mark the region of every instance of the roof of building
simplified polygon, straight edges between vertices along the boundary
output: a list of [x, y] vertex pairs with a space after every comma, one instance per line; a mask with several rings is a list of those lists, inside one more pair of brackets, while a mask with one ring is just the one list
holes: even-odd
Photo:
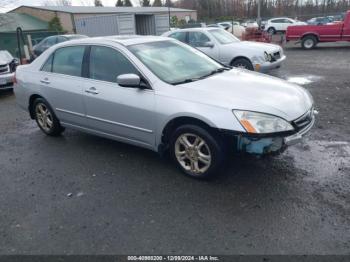
[[[8, 12], [12, 12], [17, 9], [21, 7], [25, 7], [51, 11], [79, 14], [100, 13], [155, 13], [168, 12], [168, 7], [106, 7], [84, 6], [27, 6], [23, 5]], [[170, 12], [191, 12], [196, 10], [183, 9], [179, 8], [170, 8]]]
[[48, 28], [48, 23], [37, 18], [26, 14], [11, 13], [7, 13], [5, 14], [0, 14], [0, 32], [15, 32], [17, 28], [17, 27], [21, 27], [23, 31], [28, 31], [47, 30]]

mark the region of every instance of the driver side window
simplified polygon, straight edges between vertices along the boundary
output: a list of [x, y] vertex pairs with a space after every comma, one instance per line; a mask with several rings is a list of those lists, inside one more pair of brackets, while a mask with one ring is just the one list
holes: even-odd
[[100, 80], [110, 82], [116, 82], [118, 76], [124, 74], [135, 74], [139, 75], [138, 71], [133, 65], [123, 54], [116, 50], [108, 47], [100, 46], [91, 46], [89, 69], [90, 77], [92, 79]]

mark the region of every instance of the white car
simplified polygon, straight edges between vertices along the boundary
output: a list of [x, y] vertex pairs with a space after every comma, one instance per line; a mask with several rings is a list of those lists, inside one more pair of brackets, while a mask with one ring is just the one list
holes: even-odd
[[286, 58], [281, 47], [277, 45], [264, 43], [245, 41], [241, 41], [230, 33], [222, 29], [216, 28], [193, 28], [189, 29], [184, 29], [166, 32], [162, 36], [167, 36], [178, 40], [198, 49], [214, 59], [228, 66], [239, 67], [254, 71], [265, 72], [280, 67]]
[[297, 21], [296, 20], [285, 17], [280, 17], [282, 18], [275, 18], [268, 20], [264, 26], [264, 30], [271, 34], [275, 34], [277, 32], [285, 32], [290, 25], [306, 25], [306, 23], [305, 22]]
[[1, 90], [6, 89], [11, 89], [13, 85], [13, 83], [14, 73], [18, 64], [18, 60], [13, 57], [7, 50], [0, 50], [0, 88]]

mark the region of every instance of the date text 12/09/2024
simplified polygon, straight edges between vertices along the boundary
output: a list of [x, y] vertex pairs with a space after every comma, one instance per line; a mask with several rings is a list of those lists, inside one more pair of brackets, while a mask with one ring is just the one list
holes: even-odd
[[220, 261], [219, 257], [215, 256], [201, 255], [197, 256], [128, 256], [127, 259], [129, 261]]

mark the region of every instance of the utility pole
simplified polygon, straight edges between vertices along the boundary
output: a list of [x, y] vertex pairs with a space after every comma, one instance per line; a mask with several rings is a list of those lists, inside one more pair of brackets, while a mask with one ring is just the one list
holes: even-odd
[[164, 0], [167, 2], [164, 2], [169, 4], [167, 4], [168, 6], [168, 11], [169, 25], [169, 32], [171, 29], [171, 11], [170, 7], [171, 3], [171, 0]]
[[258, 5], [257, 12], [257, 22], [259, 26], [260, 29], [261, 23], [261, 0], [257, 0]]

